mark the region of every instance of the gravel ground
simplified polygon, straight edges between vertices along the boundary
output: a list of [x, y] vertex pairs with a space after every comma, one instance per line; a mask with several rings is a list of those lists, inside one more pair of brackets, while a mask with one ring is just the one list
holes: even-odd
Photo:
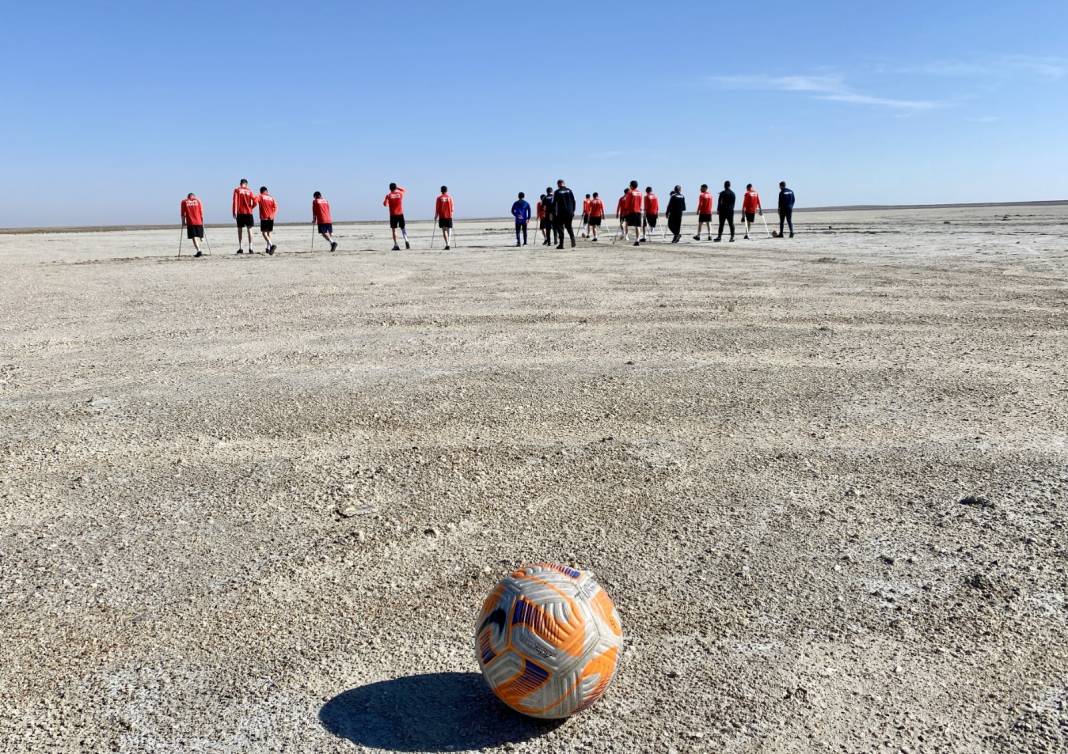
[[[1068, 751], [1068, 207], [802, 213], [796, 240], [632, 246], [582, 243], [576, 251], [510, 248], [506, 222], [460, 223], [460, 249], [428, 253], [429, 224], [416, 226], [417, 250], [391, 254], [383, 225], [339, 225], [340, 252], [307, 253], [308, 227], [281, 228], [278, 256], [234, 257], [231, 230], [211, 229], [214, 257], [176, 260], [177, 230], [0, 236], [0, 714], [0, 751], [301, 752], [495, 750], [530, 752]], [[470, 636], [481, 600], [499, 576], [521, 563], [551, 559], [593, 569], [621, 609], [627, 646], [615, 684], [594, 708], [558, 726], [531, 722], [505, 711], [481, 684]]]

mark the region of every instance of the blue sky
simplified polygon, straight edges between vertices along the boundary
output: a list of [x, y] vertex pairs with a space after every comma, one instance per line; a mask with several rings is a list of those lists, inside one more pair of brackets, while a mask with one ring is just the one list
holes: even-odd
[[611, 197], [632, 177], [665, 193], [677, 181], [692, 195], [700, 182], [753, 182], [769, 197], [782, 177], [796, 189], [800, 205], [1065, 199], [1068, 191], [1068, 2], [733, 3], [695, 2], [534, 3], [470, 2], [166, 3], [9, 3], [0, 55], [0, 227], [171, 222], [186, 191], [201, 195], [210, 221], [229, 220], [229, 194], [240, 177], [268, 185], [280, 201], [282, 221], [305, 221], [312, 191], [323, 190], [340, 220], [382, 217], [381, 199], [391, 179], [410, 189], [409, 216], [429, 216], [438, 185], [449, 184], [459, 216], [505, 215], [516, 190], [534, 194], [562, 176], [579, 192], [598, 190]]

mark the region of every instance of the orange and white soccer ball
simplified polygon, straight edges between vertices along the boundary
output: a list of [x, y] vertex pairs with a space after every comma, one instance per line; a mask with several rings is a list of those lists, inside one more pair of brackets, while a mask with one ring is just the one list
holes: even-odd
[[485, 601], [476, 627], [475, 643], [483, 676], [496, 695], [509, 706], [521, 713], [540, 718], [564, 718], [591, 705], [603, 695], [614, 675], [622, 648], [622, 631], [618, 613], [612, 601], [590, 573], [555, 564], [538, 564], [517, 570], [499, 583]]

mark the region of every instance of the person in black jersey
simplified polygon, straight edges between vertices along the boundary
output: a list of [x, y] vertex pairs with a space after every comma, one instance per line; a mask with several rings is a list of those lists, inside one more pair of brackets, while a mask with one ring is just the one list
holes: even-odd
[[735, 242], [735, 236], [734, 213], [736, 202], [736, 198], [735, 194], [732, 190], [730, 181], [725, 181], [724, 185], [724, 189], [719, 195], [717, 205], [717, 212], [719, 216], [719, 227], [718, 234], [713, 242], [721, 242], [725, 223], [730, 225], [730, 242]]
[[564, 232], [566, 231], [570, 238], [572, 249], [576, 246], [575, 234], [572, 226], [576, 208], [576, 201], [573, 193], [561, 178], [557, 183], [557, 188], [553, 196], [552, 209], [554, 224], [558, 242], [557, 249], [564, 249]]

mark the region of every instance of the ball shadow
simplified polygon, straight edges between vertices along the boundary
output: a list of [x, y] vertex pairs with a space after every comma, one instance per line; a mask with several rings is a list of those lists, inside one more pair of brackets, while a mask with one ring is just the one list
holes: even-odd
[[436, 673], [410, 676], [371, 684], [346, 691], [331, 699], [320, 709], [319, 718], [323, 726], [334, 735], [366, 747], [400, 751], [439, 752], [478, 749], [525, 741], [549, 732], [563, 723], [558, 720], [541, 721], [515, 713], [495, 698], [478, 673]]

